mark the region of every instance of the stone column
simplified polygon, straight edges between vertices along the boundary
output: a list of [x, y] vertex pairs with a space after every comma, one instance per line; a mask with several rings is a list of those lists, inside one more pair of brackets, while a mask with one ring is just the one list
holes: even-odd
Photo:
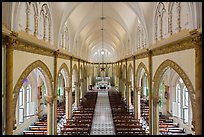
[[53, 99], [53, 101], [54, 113], [52, 117], [54, 117], [54, 121], [52, 121], [54, 125], [53, 124], [53, 128], [52, 135], [54, 132], [54, 135], [57, 135], [57, 95], [55, 95]]
[[120, 66], [118, 61], [118, 92], [121, 92], [121, 82], [120, 84], [121, 78], [121, 71], [119, 66]]
[[79, 105], [79, 83], [77, 82], [73, 83], [75, 84], [75, 109], [78, 109]]
[[16, 39], [17, 35], [16, 33], [12, 32], [11, 36], [6, 37], [6, 94], [6, 117], [6, 135], [12, 135], [13, 133], [14, 122], [15, 118], [14, 117], [13, 112], [15, 112], [14, 104], [13, 99], [13, 46], [14, 46], [18, 43]]
[[27, 100], [26, 102], [27, 98], [27, 94], [26, 89], [25, 87], [25, 92], [22, 94], [24, 94], [24, 98], [23, 102], [25, 102], [24, 105], [24, 114], [23, 118], [24, 120], [25, 121], [27, 117], [27, 102], [26, 104]]
[[65, 104], [66, 102], [65, 107], [65, 111], [66, 119], [69, 119], [69, 90], [71, 90], [67, 87], [65, 87], [65, 93], [64, 91], [65, 95]]
[[76, 108], [78, 109], [80, 102], [79, 103], [80, 98], [79, 94], [80, 96], [80, 59], [78, 59], [78, 65], [77, 78], [77, 82], [75, 82], [75, 96]]
[[69, 118], [73, 117], [72, 116], [72, 101], [73, 103], [72, 94], [72, 70], [73, 72], [72, 67], [72, 57], [70, 57], [70, 69], [69, 82]]
[[126, 65], [125, 70], [126, 73], [125, 74], [125, 80], [124, 81], [126, 84], [125, 88], [127, 89], [124, 90], [126, 99], [127, 106], [129, 109], [128, 98], [128, 94], [129, 96], [128, 89], [129, 91], [128, 80], [128, 74], [127, 70], [128, 71], [127, 67], [128, 69], [127, 62], [127, 58], [125, 61], [125, 67]]
[[120, 67], [121, 65], [120, 76], [120, 88], [121, 90], [120, 91], [123, 99], [124, 96], [123, 93], [124, 93], [123, 90], [124, 85], [123, 80], [123, 75], [122, 70], [123, 66], [122, 68], [123, 64], [122, 59], [120, 63], [121, 63]]
[[134, 115], [135, 119], [137, 119], [137, 115], [136, 104], [136, 82], [135, 69], [135, 55], [133, 58], [133, 95], [134, 99], [133, 97], [134, 107]]
[[39, 117], [40, 115], [40, 101], [41, 97], [40, 94], [41, 90], [41, 86], [38, 86], [37, 89], [38, 89], [37, 102], [37, 113]]
[[137, 87], [134, 87], [134, 115], [135, 119], [138, 119], [138, 101], [137, 96], [138, 94]]
[[[83, 88], [83, 90], [82, 99], [84, 96], [87, 92], [87, 77], [84, 77]], [[85, 73], [85, 75], [86, 75], [86, 74]]]
[[85, 62], [83, 60], [83, 77], [81, 85], [82, 89], [81, 87], [82, 91], [82, 93], [81, 97], [83, 98], [86, 91], [85, 89], [86, 81], [86, 75], [84, 69], [85, 71], [84, 67], [85, 69]]
[[195, 118], [194, 117], [195, 123], [195, 134], [198, 135], [202, 135], [202, 43], [201, 34], [196, 30], [194, 30], [190, 32], [192, 39], [192, 41], [195, 47], [195, 99], [196, 113], [194, 114]]
[[130, 98], [130, 81], [128, 81], [126, 82], [126, 86], [127, 98], [126, 96], [127, 106], [127, 107], [129, 111], [130, 104], [130, 100], [129, 102]]
[[152, 129], [153, 125], [152, 124], [152, 120], [153, 122], [152, 115], [153, 114], [152, 110], [153, 112], [152, 108], [153, 104], [152, 103], [152, 51], [149, 51], [148, 54], [148, 68], [149, 72], [148, 81], [148, 86], [149, 92], [148, 90], [149, 94], [149, 134], [152, 135], [153, 134]]
[[58, 55], [58, 51], [55, 51], [54, 56], [54, 96], [53, 100], [54, 106], [54, 114], [53, 115], [54, 119], [53, 123], [54, 135], [58, 134], [57, 133], [57, 99], [58, 85], [58, 81], [57, 66], [58, 62], [57, 61]]
[[135, 93], [134, 91], [135, 95], [134, 94], [135, 102], [134, 107], [135, 109], [135, 117], [136, 119], [140, 119], [140, 89], [141, 88], [137, 87], [135, 89]]
[[109, 76], [110, 72], [110, 69], [108, 68], [110, 68], [106, 62], [106, 76], [104, 77], [111, 77]]
[[53, 100], [52, 96], [46, 96], [47, 104], [48, 108], [47, 119], [47, 135], [52, 135], [52, 110]]
[[165, 92], [166, 106], [166, 112], [169, 111], [169, 86], [165, 85]]
[[131, 82], [129, 80], [128, 85], [128, 101], [127, 99], [128, 103], [128, 107], [130, 110], [132, 105], [131, 98]]
[[98, 63], [98, 67], [97, 71], [98, 73], [98, 77], [101, 77], [100, 73], [101, 75], [100, 70], [100, 63]]
[[125, 89], [125, 85], [126, 85], [124, 80], [125, 79], [121, 78], [121, 96], [124, 101], [125, 97], [124, 90]]
[[70, 86], [69, 90], [68, 94], [69, 93], [68, 97], [69, 97], [68, 101], [69, 99], [69, 109], [68, 118], [71, 119], [72, 115], [72, 103], [73, 103], [72, 90]]
[[159, 135], [159, 119], [158, 110], [159, 96], [157, 95], [153, 97], [152, 96], [153, 102], [153, 135]]

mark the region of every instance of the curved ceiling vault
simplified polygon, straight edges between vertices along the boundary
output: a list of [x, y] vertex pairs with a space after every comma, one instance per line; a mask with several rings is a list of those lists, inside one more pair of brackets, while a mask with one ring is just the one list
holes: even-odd
[[[101, 21], [102, 13], [102, 2], [86, 2], [78, 3], [72, 2], [74, 3], [64, 6], [64, 11], [60, 28], [63, 28], [64, 22], [69, 22], [69, 26], [72, 31], [72, 39], [71, 47], [72, 51], [77, 51], [78, 56], [91, 62], [101, 62], [102, 58], [100, 52], [102, 49], [102, 19]], [[103, 46], [105, 53], [104, 62], [114, 62], [126, 56], [128, 51], [132, 51], [134, 48], [134, 36], [136, 29], [136, 25], [139, 19], [145, 19], [142, 17], [138, 17], [137, 13], [133, 11], [130, 3], [122, 2], [103, 2], [103, 15], [105, 18], [103, 21]], [[72, 9], [68, 12], [67, 8], [70, 6]], [[143, 11], [138, 11], [139, 14]], [[127, 42], [130, 41], [130, 43]]]

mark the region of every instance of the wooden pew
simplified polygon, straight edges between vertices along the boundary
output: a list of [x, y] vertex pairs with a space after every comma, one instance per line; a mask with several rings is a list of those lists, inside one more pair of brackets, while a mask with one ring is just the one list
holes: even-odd
[[24, 135], [47, 135], [47, 131], [23, 131]]

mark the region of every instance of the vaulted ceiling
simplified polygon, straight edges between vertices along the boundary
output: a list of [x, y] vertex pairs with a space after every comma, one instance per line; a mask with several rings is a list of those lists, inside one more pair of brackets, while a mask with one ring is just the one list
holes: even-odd
[[[105, 52], [104, 59], [105, 62], [110, 62], [118, 60], [133, 53], [135, 51], [136, 41], [136, 30], [139, 23], [143, 27], [147, 34], [147, 25], [145, 20], [149, 20], [152, 24], [153, 9], [153, 3], [144, 3], [112, 2], [83, 2], [79, 3], [71, 2], [68, 3], [64, 2], [56, 3], [52, 3], [53, 16], [58, 20], [62, 21], [54, 24], [58, 26], [55, 29], [59, 28], [57, 37], [54, 38], [57, 40], [56, 38], [60, 39], [60, 35], [64, 28], [65, 24], [68, 26], [70, 33], [70, 37], [71, 51], [76, 53], [77, 55], [86, 59], [93, 62], [102, 62], [102, 56], [100, 53], [103, 47]], [[102, 28], [102, 16], [104, 17], [103, 22], [103, 31]], [[103, 32], [103, 43], [102, 40], [102, 30]], [[148, 15], [152, 15], [152, 16], [144, 18]], [[152, 10], [151, 12], [148, 11]]]

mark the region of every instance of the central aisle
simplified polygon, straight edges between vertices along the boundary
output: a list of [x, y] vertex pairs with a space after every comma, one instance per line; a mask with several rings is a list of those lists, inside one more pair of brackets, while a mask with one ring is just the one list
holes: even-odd
[[93, 121], [90, 135], [115, 135], [115, 131], [113, 122], [111, 110], [110, 105], [108, 94], [108, 91], [104, 91], [104, 90], [102, 91], [98, 91], [98, 95], [96, 104], [95, 109]]

